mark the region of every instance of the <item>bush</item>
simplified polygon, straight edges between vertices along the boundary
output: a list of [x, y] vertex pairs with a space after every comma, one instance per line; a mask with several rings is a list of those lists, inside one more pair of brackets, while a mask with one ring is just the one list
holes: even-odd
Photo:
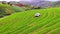
[[0, 4], [0, 15], [4, 15], [5, 13], [5, 9], [3, 4]]
[[9, 15], [12, 13], [14, 12], [8, 8], [10, 8], [10, 6], [4, 4], [0, 4], [0, 16], [4, 16]]

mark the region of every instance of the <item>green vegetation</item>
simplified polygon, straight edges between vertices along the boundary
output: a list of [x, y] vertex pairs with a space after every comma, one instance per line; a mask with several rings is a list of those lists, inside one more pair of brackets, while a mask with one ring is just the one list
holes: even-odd
[[6, 4], [0, 4], [0, 17], [1, 17], [12, 14], [13, 13], [24, 11], [24, 9], [16, 6], [10, 6]]
[[14, 11], [15, 12], [19, 12], [24, 11], [26, 10], [22, 8], [17, 6], [10, 6], [10, 9]]
[[[23, 12], [13, 14], [4, 18], [0, 19], [0, 34], [60, 34], [60, 8], [51, 8], [49, 9], [43, 9], [35, 10], [31, 10]], [[36, 14], [34, 13], [36, 13], [38, 12], [42, 15], [38, 17], [33, 16]]]
[[6, 4], [7, 5], [3, 4], [0, 4], [0, 16], [3, 16], [13, 13], [13, 11], [9, 9], [10, 6]]
[[2, 4], [0, 4], [0, 15], [3, 15], [5, 12], [5, 8], [2, 8], [5, 6]]

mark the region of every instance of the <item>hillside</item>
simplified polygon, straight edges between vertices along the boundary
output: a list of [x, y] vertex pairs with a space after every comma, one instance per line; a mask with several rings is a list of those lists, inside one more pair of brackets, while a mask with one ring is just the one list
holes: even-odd
[[[33, 10], [22, 12], [13, 14], [4, 18], [0, 19], [0, 34], [60, 34], [60, 8], [48, 8], [50, 9], [45, 9]], [[36, 13], [38, 12], [42, 15], [38, 17], [33, 16], [36, 14], [34, 13]]]
[[39, 0], [34, 0], [30, 1], [29, 2], [27, 1], [21, 1], [19, 2], [25, 4], [29, 5], [38, 6], [42, 8], [46, 8], [53, 7], [59, 6], [58, 7], [60, 6], [60, 1], [56, 1], [56, 2], [51, 1]]
[[24, 11], [26, 10], [20, 7], [14, 6], [10, 6], [7, 4], [0, 4], [0, 17], [12, 14], [13, 13]]
[[24, 11], [26, 10], [21, 7], [15, 6], [10, 6], [10, 9], [16, 12], [19, 12]]

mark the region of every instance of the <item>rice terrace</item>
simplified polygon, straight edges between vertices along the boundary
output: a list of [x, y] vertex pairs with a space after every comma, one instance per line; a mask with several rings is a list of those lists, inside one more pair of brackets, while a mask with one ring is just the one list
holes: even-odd
[[[0, 6], [0, 34], [60, 34], [60, 5], [58, 4], [59, 5], [55, 4], [56, 5], [52, 6], [54, 3], [58, 3], [58, 1], [54, 2], [50, 1], [46, 2], [49, 3], [51, 2], [52, 4], [51, 3], [49, 8], [49, 6], [45, 7], [46, 6], [43, 7], [39, 5], [37, 8], [36, 5], [29, 6], [31, 5], [30, 3], [30, 5], [25, 2], [25, 4], [21, 2], [23, 2], [24, 1], [20, 1], [21, 3], [16, 2], [18, 3], [13, 2], [12, 4], [9, 2], [1, 1]], [[39, 8], [39, 6], [40, 6], [40, 7]]]

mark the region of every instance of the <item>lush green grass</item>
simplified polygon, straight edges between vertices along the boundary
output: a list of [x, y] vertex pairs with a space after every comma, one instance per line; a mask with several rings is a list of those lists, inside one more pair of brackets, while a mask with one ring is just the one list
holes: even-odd
[[[13, 14], [4, 18], [0, 19], [0, 34], [60, 34], [60, 8], [49, 8], [51, 9], [46, 9], [36, 10], [32, 10], [18, 13]], [[34, 13], [36, 13], [38, 12], [42, 15], [38, 17], [33, 16], [36, 14]]]

